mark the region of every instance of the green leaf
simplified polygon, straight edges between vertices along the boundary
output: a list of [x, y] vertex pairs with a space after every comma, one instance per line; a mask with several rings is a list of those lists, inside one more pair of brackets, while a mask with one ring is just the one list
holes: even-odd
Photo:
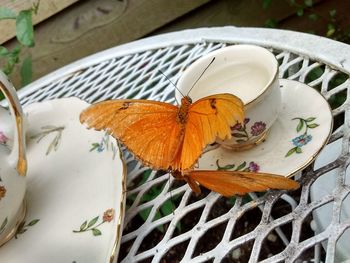
[[308, 16], [310, 20], [315, 21], [317, 21], [319, 17], [317, 14], [311, 14]]
[[303, 16], [304, 12], [304, 9], [303, 8], [299, 8], [296, 13], [298, 17], [299, 16]]
[[100, 146], [100, 144], [98, 143], [92, 143], [91, 146], [90, 152], [94, 151], [94, 150]]
[[336, 31], [335, 26], [334, 24], [329, 23], [327, 26], [327, 31], [326, 35], [327, 37], [331, 37], [335, 32]]
[[147, 208], [139, 212], [139, 214], [143, 220], [144, 221], [146, 221], [151, 211], [151, 208]]
[[274, 19], [269, 19], [265, 21], [265, 27], [272, 28], [276, 28], [278, 25], [278, 21]]
[[295, 150], [296, 148], [295, 152], [299, 154], [303, 152], [302, 151], [301, 147], [296, 147]]
[[313, 5], [313, 1], [311, 0], [304, 0], [304, 4], [308, 7], [312, 7]]
[[316, 118], [317, 117], [310, 117], [308, 118], [304, 121], [309, 122], [314, 121]]
[[[160, 212], [158, 211], [157, 211], [154, 217], [153, 221], [155, 221], [161, 218], [162, 217]], [[164, 233], [164, 227], [163, 225], [159, 225], [158, 227], [157, 225], [157, 229], [162, 233]]]
[[127, 197], [127, 202], [129, 199], [132, 203], [133, 202], [136, 200], [137, 194], [132, 194]]
[[243, 143], [247, 141], [241, 139], [237, 139], [236, 142], [239, 143]]
[[3, 70], [6, 75], [7, 75], [11, 74], [13, 70], [15, 65], [19, 62], [19, 54], [21, 50], [21, 46], [19, 45], [18, 44], [15, 48], [10, 51], [9, 52], [7, 55], [7, 62], [4, 67]]
[[2, 46], [0, 46], [0, 58], [3, 57], [7, 56], [9, 53], [8, 49]]
[[87, 221], [85, 221], [81, 224], [80, 229], [80, 231], [86, 230], [85, 229], [87, 225]]
[[31, 57], [26, 57], [23, 61], [20, 72], [21, 74], [21, 83], [22, 87], [26, 85], [27, 85], [32, 82], [32, 76], [33, 72], [32, 71], [32, 62]]
[[266, 9], [271, 5], [272, 0], [263, 0], [263, 8]]
[[219, 163], [219, 159], [217, 159], [216, 164], [218, 168], [218, 170], [229, 170], [234, 168], [235, 166], [233, 163], [232, 165], [230, 164], [224, 166], [220, 166]]
[[240, 164], [236, 169], [236, 171], [242, 170], [246, 165], [246, 162], [244, 162]]
[[29, 222], [28, 226], [33, 226], [41, 220], [39, 219], [35, 219], [33, 220], [30, 222]]
[[94, 225], [97, 221], [99, 217], [98, 215], [97, 217], [96, 217], [89, 221], [88, 225], [88, 229], [89, 228]]
[[139, 185], [141, 185], [145, 183], [148, 179], [152, 172], [152, 170], [150, 169], [145, 171], [144, 172], [142, 178], [142, 179]]
[[0, 20], [7, 19], [16, 19], [17, 14], [12, 10], [8, 8], [4, 7], [0, 7]]
[[157, 196], [155, 194], [149, 192], [145, 194], [141, 197], [141, 201], [144, 203], [152, 200]]
[[304, 121], [303, 120], [299, 120], [298, 127], [297, 125], [296, 131], [299, 132], [301, 131], [304, 125]]
[[12, 50], [10, 51], [12, 52], [10, 52], [12, 56], [17, 56], [18, 57], [20, 53], [22, 48], [21, 45], [16, 45], [16, 47]]
[[247, 137], [245, 134], [237, 133], [233, 133], [232, 136], [238, 138], [242, 138]]
[[336, 16], [336, 10], [334, 9], [332, 10], [331, 11], [330, 9], [329, 14], [332, 18]]
[[228, 199], [228, 203], [233, 206], [234, 205], [236, 201], [236, 197], [231, 197]]
[[181, 233], [182, 231], [182, 227], [181, 222], [178, 222], [176, 225], [177, 230]]
[[17, 17], [16, 22], [16, 35], [19, 42], [24, 45], [29, 47], [33, 47], [34, 45], [34, 33], [32, 21], [32, 14], [31, 10], [22, 10]]
[[150, 201], [157, 197], [161, 192], [163, 187], [159, 187], [159, 185], [158, 185], [151, 187], [151, 189], [141, 197], [141, 201], [144, 202]]
[[290, 149], [285, 156], [286, 157], [287, 157], [291, 155], [295, 152], [296, 152], [296, 149], [297, 147]]
[[319, 125], [315, 123], [307, 125], [307, 127], [312, 129], [318, 127]]
[[252, 201], [253, 200], [250, 196], [250, 195], [247, 194], [243, 196], [242, 200], [242, 204], [248, 203]]
[[161, 205], [160, 209], [163, 215], [164, 216], [168, 215], [174, 212], [175, 208], [175, 206], [173, 202], [171, 201], [173, 200], [168, 199], [168, 200], [164, 202], [162, 206]]
[[98, 236], [102, 235], [101, 231], [98, 229], [94, 228], [93, 230], [92, 228], [92, 232], [94, 236]]
[[234, 169], [235, 165], [233, 164], [231, 165], [226, 165], [222, 167], [219, 167], [219, 170], [229, 170]]

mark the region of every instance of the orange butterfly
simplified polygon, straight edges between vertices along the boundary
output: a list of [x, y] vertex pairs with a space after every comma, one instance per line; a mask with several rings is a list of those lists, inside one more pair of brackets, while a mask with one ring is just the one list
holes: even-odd
[[154, 169], [187, 171], [191, 170], [207, 144], [214, 143], [216, 136], [223, 140], [231, 136], [230, 126], [243, 121], [244, 114], [242, 101], [231, 94], [220, 94], [201, 99], [192, 104], [190, 97], [184, 97], [179, 108], [171, 104], [161, 102], [145, 100], [111, 100], [98, 103], [85, 110], [80, 116], [80, 121], [97, 130], [105, 130], [120, 141], [146, 165]]
[[180, 107], [167, 103], [145, 100], [111, 100], [98, 103], [91, 106], [82, 112], [80, 116], [80, 121], [87, 124], [88, 128], [93, 128], [97, 130], [105, 130], [125, 145], [132, 153], [146, 165], [154, 169], [169, 170], [175, 178], [185, 180], [196, 194], [201, 192], [198, 183], [225, 196], [240, 195], [250, 192], [271, 189], [295, 189], [299, 187], [299, 183], [281, 176], [269, 174], [234, 171], [214, 171], [192, 170], [207, 144], [213, 143], [219, 137], [222, 141], [231, 137], [230, 127], [239, 122], [243, 122], [244, 116], [243, 103], [238, 97], [225, 93], [205, 97], [193, 103], [188, 96], [183, 96]]

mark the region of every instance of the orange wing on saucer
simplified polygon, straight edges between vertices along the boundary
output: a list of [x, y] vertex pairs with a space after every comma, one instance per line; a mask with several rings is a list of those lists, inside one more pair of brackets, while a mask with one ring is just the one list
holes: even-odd
[[250, 192], [254, 192], [265, 191], [269, 189], [279, 189], [290, 190], [299, 188], [299, 183], [291, 179], [278, 175], [263, 173], [246, 172], [236, 171], [225, 171], [203, 170], [195, 170], [190, 172], [184, 176], [188, 176], [190, 180], [193, 180], [197, 182], [201, 185], [211, 190], [219, 193], [226, 197], [237, 195], [243, 195]]
[[154, 169], [162, 169], [167, 170], [171, 165], [173, 159], [182, 141], [183, 133], [183, 127], [176, 120], [178, 109], [176, 106], [166, 103], [144, 100], [111, 100], [98, 103], [91, 106], [82, 112], [80, 116], [80, 121], [87, 124], [89, 128], [93, 128], [97, 130], [105, 130], [114, 137], [122, 142], [139, 159], [146, 165]]

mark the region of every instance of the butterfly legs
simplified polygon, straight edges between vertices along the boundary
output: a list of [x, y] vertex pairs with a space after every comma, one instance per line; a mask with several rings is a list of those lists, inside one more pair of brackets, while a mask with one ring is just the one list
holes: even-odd
[[188, 185], [189, 185], [193, 192], [197, 195], [201, 194], [201, 190], [197, 182], [185, 174], [183, 174], [179, 171], [177, 170], [172, 171], [168, 172], [171, 173], [174, 178], [178, 180], [185, 180]]

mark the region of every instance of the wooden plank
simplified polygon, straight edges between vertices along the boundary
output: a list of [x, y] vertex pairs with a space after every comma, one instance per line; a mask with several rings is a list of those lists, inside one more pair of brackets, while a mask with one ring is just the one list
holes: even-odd
[[[174, 21], [155, 31], [149, 35], [153, 35], [170, 32], [181, 30], [189, 28], [210, 27], [226, 26], [228, 25], [246, 27], [264, 27], [267, 20], [274, 20], [279, 22], [295, 16], [296, 10], [289, 5], [288, 1], [273, 1], [269, 7], [265, 9], [263, 8], [263, 4], [261, 0], [218, 0], [216, 1], [212, 1]], [[314, 0], [314, 3], [324, 2], [327, 0]]]
[[[39, 3], [38, 13], [33, 16], [33, 24], [35, 25], [53, 15], [59, 12], [65, 8], [69, 6], [78, 1], [79, 0], [44, 0]], [[22, 10], [30, 9], [33, 5], [33, 4], [38, 2], [40, 0], [19, 0], [15, 1], [11, 0], [1, 0], [1, 6], [9, 8], [18, 12]], [[0, 23], [1, 32], [0, 39], [0, 44], [1, 44], [15, 36], [15, 20], [2, 20]]]
[[[210, 0], [174, 0], [170, 1], [166, 0], [124, 0], [120, 1], [112, 0], [87, 0], [81, 1], [47, 20], [35, 27], [35, 36], [36, 46], [30, 50], [33, 62], [34, 79], [44, 75], [75, 60], [108, 48], [140, 38], [169, 22], [202, 5]], [[18, 73], [11, 77], [16, 87], [20, 85]], [[11, 40], [5, 47], [13, 47], [15, 43]]]
[[213, 1], [178, 19], [151, 33], [151, 35], [181, 30], [189, 28], [209, 27], [216, 26], [225, 26], [229, 25], [238, 26], [246, 26], [263, 27], [268, 19], [273, 19], [279, 21], [295, 13], [295, 12], [286, 1], [278, 1], [278, 3], [273, 1], [269, 8], [265, 9], [263, 7], [262, 0], [216, 0], [218, 1]]
[[[280, 22], [279, 27], [284, 29], [288, 29], [297, 31], [308, 32], [323, 36], [326, 36], [327, 32], [327, 27], [330, 22], [331, 24], [331, 18], [329, 12], [332, 10], [336, 10], [336, 15], [335, 15], [337, 27], [340, 30], [344, 33], [350, 29], [350, 18], [348, 12], [350, 9], [350, 1], [336, 0], [330, 1], [323, 1], [313, 6], [312, 11], [307, 11], [304, 15], [299, 17], [295, 15], [288, 18]], [[319, 18], [317, 20], [313, 20], [309, 18], [309, 14], [317, 14]], [[348, 44], [350, 39], [347, 38], [347, 42]], [[345, 39], [336, 39], [342, 41]], [[336, 36], [330, 36], [334, 38]]]

